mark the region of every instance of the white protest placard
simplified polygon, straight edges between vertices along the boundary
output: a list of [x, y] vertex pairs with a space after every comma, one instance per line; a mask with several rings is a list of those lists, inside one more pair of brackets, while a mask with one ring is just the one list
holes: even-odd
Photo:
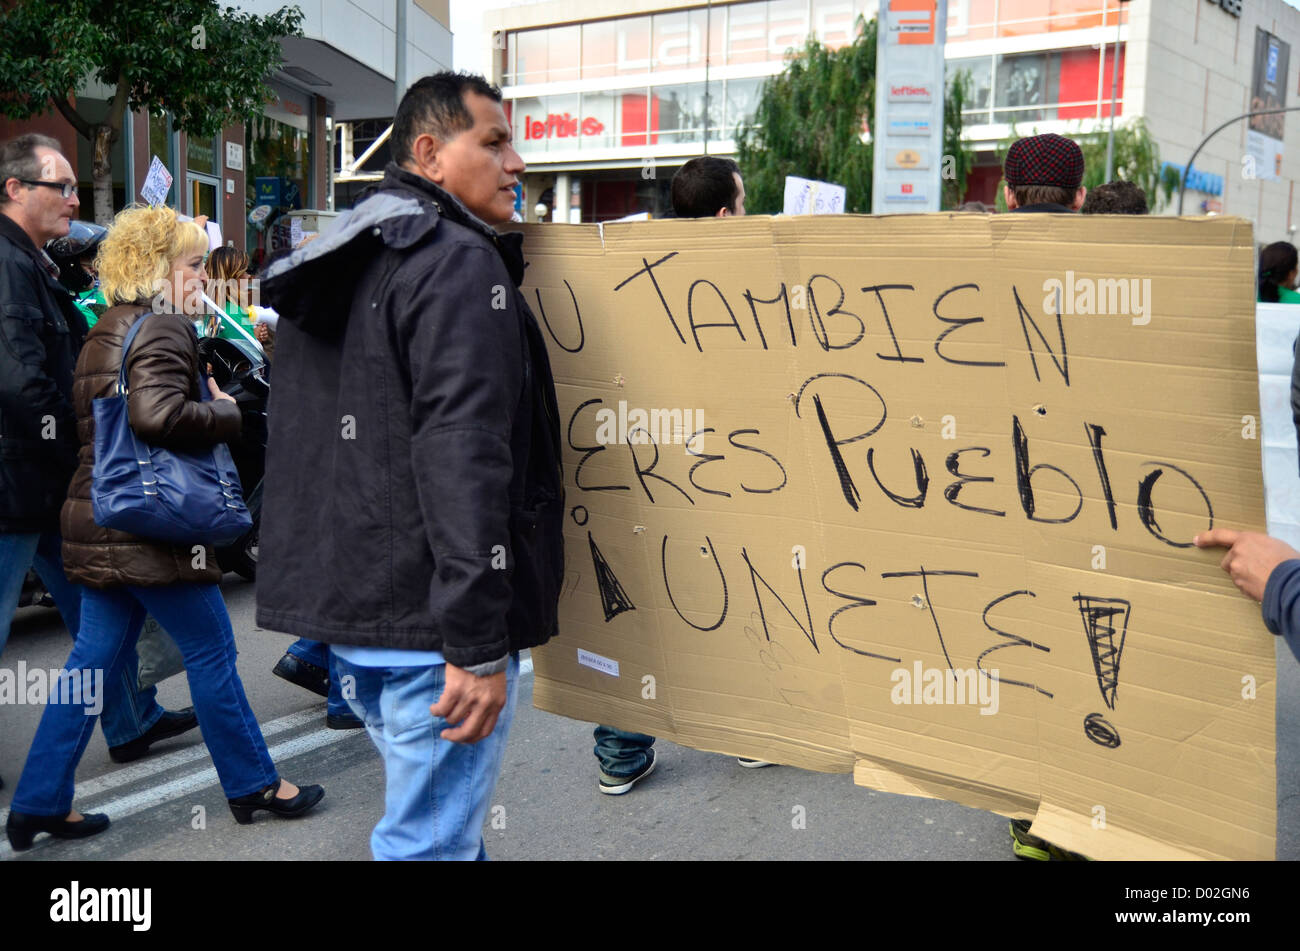
[[140, 194], [150, 206], [164, 204], [169, 193], [173, 178], [160, 158], [155, 155], [152, 159], [145, 181], [140, 190]]
[[784, 198], [783, 213], [789, 215], [814, 214], [841, 214], [845, 212], [846, 190], [844, 186], [832, 183], [807, 179], [795, 176], [786, 176]]

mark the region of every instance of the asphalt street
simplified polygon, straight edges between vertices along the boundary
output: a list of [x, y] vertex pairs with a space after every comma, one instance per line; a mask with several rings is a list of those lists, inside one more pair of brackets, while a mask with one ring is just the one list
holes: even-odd
[[[533, 678], [526, 654], [519, 699], [504, 764], [484, 832], [490, 857], [497, 860], [603, 859], [1012, 860], [1005, 818], [948, 802], [880, 793], [855, 786], [847, 774], [823, 774], [787, 767], [743, 769], [731, 758], [659, 742], [657, 771], [624, 797], [599, 794], [590, 725], [544, 713], [532, 707]], [[332, 731], [325, 728], [324, 701], [269, 673], [291, 638], [255, 628], [253, 586], [229, 574], [223, 588], [236, 634], [241, 677], [278, 769], [293, 783], [323, 783], [327, 793], [322, 805], [302, 819], [287, 822], [263, 814], [249, 827], [234, 823], [198, 731], [157, 744], [150, 756], [125, 766], [112, 763], [98, 727], [78, 770], [76, 809], [109, 813], [111, 829], [86, 841], [59, 841], [41, 835], [32, 849], [19, 855], [0, 843], [0, 861], [136, 860], [368, 860], [370, 831], [383, 813], [383, 766], [364, 731]], [[1278, 859], [1300, 859], [1300, 667], [1279, 640], [1278, 753]], [[0, 665], [60, 668], [72, 644], [56, 612], [34, 608], [20, 611]], [[0, 822], [4, 818], [43, 707], [8, 703], [0, 708]], [[159, 685], [159, 700], [171, 710], [190, 704], [186, 680], [180, 675]], [[802, 807], [805, 828], [795, 828], [796, 807]]]

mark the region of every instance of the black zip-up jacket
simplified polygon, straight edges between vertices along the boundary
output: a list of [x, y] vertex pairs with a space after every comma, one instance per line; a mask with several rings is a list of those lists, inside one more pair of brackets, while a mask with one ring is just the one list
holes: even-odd
[[75, 364], [87, 330], [86, 321], [66, 291], [48, 271], [41, 252], [21, 228], [7, 216], [0, 213], [0, 533], [31, 533], [57, 530], [59, 512], [77, 464], [78, 441], [71, 393]]
[[390, 164], [380, 185], [324, 236], [269, 267], [261, 288], [263, 300], [279, 312], [257, 584], [258, 625], [329, 643], [441, 651], [447, 662], [464, 669], [502, 662], [507, 653], [543, 643], [555, 632], [558, 596], [563, 573], [560, 429], [552, 377], [542, 335], [518, 287], [524, 268], [519, 235], [499, 235], [435, 184]]

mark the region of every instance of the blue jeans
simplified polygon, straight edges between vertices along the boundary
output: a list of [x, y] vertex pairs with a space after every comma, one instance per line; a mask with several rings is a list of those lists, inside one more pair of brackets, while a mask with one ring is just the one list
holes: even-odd
[[327, 700], [327, 715], [333, 716], [344, 715], [350, 716], [354, 714], [342, 695], [339, 676], [328, 644], [301, 638], [289, 646], [287, 653], [301, 660], [329, 670], [329, 690]]
[[[84, 589], [82, 604], [82, 625], [64, 671], [104, 670], [105, 683], [118, 678], [142, 628], [147, 611], [171, 634], [182, 654], [199, 725], [227, 799], [254, 793], [274, 783], [278, 777], [235, 668], [236, 652], [231, 624], [218, 587], [214, 584], [175, 584], [161, 587], [128, 586], [104, 590]], [[76, 704], [47, 704], [11, 804], [14, 811], [35, 815], [65, 816], [72, 807], [75, 770], [89, 740], [95, 717]]]
[[594, 751], [602, 773], [614, 779], [626, 779], [644, 768], [650, 756], [649, 752], [655, 741], [654, 736], [625, 731], [599, 724], [593, 732], [596, 743]]
[[[75, 638], [80, 626], [82, 587], [67, 580], [61, 558], [61, 540], [58, 533], [41, 534], [0, 533], [0, 653], [4, 649], [21, 593], [22, 583], [29, 568], [35, 568], [55, 602], [71, 635]], [[165, 710], [156, 702], [156, 688], [152, 686], [143, 690], [138, 689], [138, 663], [133, 642], [120, 676], [105, 683], [101, 724], [108, 746], [119, 746], [139, 738], [157, 722]]]
[[355, 697], [348, 697], [353, 712], [364, 720], [368, 732], [384, 760], [386, 777], [385, 813], [371, 835], [371, 852], [376, 860], [483, 860], [487, 858], [481, 832], [504, 753], [515, 704], [519, 664], [517, 655], [511, 655], [507, 669], [507, 700], [491, 734], [474, 745], [445, 741], [439, 735], [448, 722], [430, 715], [429, 707], [440, 699], [445, 685], [446, 665], [389, 668], [356, 666], [342, 658], [335, 658], [340, 675], [354, 678]]

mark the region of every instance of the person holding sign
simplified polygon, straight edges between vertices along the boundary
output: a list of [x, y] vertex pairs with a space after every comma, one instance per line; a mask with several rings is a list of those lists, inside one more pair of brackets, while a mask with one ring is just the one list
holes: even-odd
[[[743, 179], [734, 160], [712, 156], [703, 156], [688, 160], [674, 176], [671, 187], [674, 216], [680, 218], [699, 218], [745, 216]], [[623, 795], [651, 773], [655, 766], [654, 736], [623, 730], [602, 724], [594, 728], [594, 754], [599, 765], [598, 791], [608, 795]], [[750, 768], [770, 766], [769, 762], [739, 757], [740, 765]]]
[[1243, 593], [1261, 604], [1262, 616], [1269, 631], [1284, 638], [1296, 658], [1300, 661], [1300, 553], [1286, 543], [1263, 533], [1245, 532], [1222, 528], [1216, 528], [1196, 535], [1193, 542], [1200, 548], [1223, 547], [1229, 549], [1220, 565]]

